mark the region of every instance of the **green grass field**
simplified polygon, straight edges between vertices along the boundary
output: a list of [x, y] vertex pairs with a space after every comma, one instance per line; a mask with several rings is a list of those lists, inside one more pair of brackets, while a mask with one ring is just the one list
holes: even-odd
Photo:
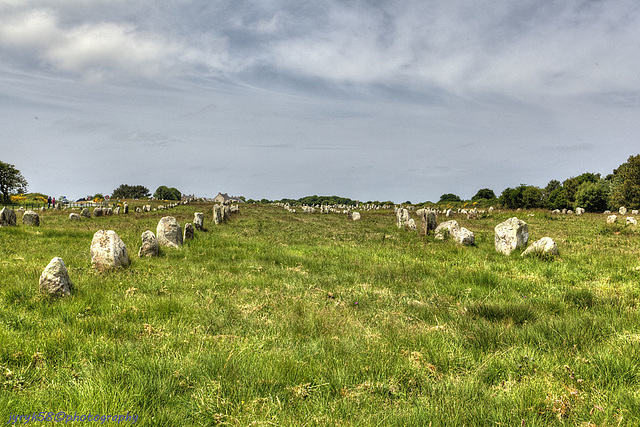
[[[102, 414], [137, 414], [137, 425], [169, 426], [196, 425], [321, 426], [327, 425], [424, 426], [547, 426], [640, 426], [640, 229], [605, 225], [605, 215], [551, 216], [541, 211], [517, 213], [529, 224], [530, 242], [549, 235], [559, 244], [560, 257], [553, 261], [495, 253], [493, 227], [516, 213], [496, 213], [471, 222], [458, 215], [458, 223], [476, 233], [476, 247], [466, 247], [397, 229], [393, 211], [363, 212], [361, 222], [347, 221], [344, 215], [292, 214], [278, 207], [245, 205], [227, 224], [213, 225], [211, 205], [193, 204], [165, 211], [68, 221], [68, 211], [42, 213], [40, 227], [0, 228], [0, 423], [7, 425], [11, 416], [43, 411]], [[161, 216], [174, 215], [180, 223], [191, 222], [195, 211], [206, 212], [205, 230], [178, 250], [164, 249], [158, 258], [138, 259], [142, 231], [154, 231]], [[105, 273], [93, 272], [88, 251], [93, 235], [99, 229], [114, 229], [126, 243], [132, 262], [129, 268]], [[51, 298], [38, 293], [38, 280], [45, 266], [55, 256], [63, 257], [76, 291], [66, 299]]]

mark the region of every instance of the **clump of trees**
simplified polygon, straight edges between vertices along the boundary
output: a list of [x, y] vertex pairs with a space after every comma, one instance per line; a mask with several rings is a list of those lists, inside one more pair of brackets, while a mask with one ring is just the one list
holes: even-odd
[[170, 188], [166, 186], [160, 186], [155, 190], [154, 196], [156, 199], [177, 201], [181, 200], [182, 194], [180, 191], [175, 188]]
[[150, 196], [150, 192], [149, 189], [141, 185], [133, 185], [121, 184], [118, 188], [114, 190], [111, 197], [115, 199], [140, 199], [145, 198]]
[[12, 194], [13, 195], [21, 194], [27, 192], [27, 182], [19, 170], [13, 165], [0, 161], [0, 202], [5, 203], [10, 203]]
[[635, 209], [640, 208], [640, 155], [629, 156], [629, 159], [610, 174], [603, 178], [600, 174], [587, 172], [575, 177], [569, 178], [562, 182], [552, 179], [545, 188], [522, 184], [515, 188], [508, 188], [503, 191], [498, 200], [500, 204], [510, 209], [525, 208], [570, 209], [581, 207], [588, 212], [601, 212], [608, 209], [615, 210], [622, 206]]
[[461, 202], [462, 200], [460, 197], [452, 193], [446, 193], [441, 196], [439, 202], [437, 203], [456, 202]]
[[320, 196], [315, 195], [311, 196], [307, 196], [297, 199], [283, 199], [279, 202], [300, 205], [323, 205], [321, 204], [330, 205], [350, 205], [355, 206], [358, 202], [349, 198], [334, 196]]

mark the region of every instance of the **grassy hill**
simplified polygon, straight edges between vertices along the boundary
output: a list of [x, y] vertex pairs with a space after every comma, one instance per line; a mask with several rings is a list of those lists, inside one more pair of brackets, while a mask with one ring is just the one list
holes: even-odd
[[[22, 226], [0, 230], [0, 419], [42, 411], [102, 414], [137, 414], [139, 425], [468, 425], [640, 425], [640, 232], [632, 227], [607, 226], [603, 215], [553, 217], [540, 210], [516, 214], [529, 224], [530, 242], [549, 235], [557, 242], [562, 255], [553, 261], [495, 253], [493, 227], [515, 213], [495, 213], [475, 221], [457, 218], [461, 225], [475, 232], [477, 247], [465, 247], [397, 229], [393, 211], [363, 212], [362, 222], [347, 221], [344, 215], [293, 214], [275, 206], [243, 205], [227, 224], [212, 225], [211, 205], [193, 204], [172, 210], [69, 221], [67, 211], [42, 213], [40, 228]], [[195, 211], [206, 212], [206, 229], [178, 250], [164, 249], [158, 258], [138, 259], [142, 231], [154, 230], [161, 216], [174, 215], [180, 223], [191, 222]], [[126, 243], [132, 262], [129, 268], [107, 273], [92, 271], [88, 248], [95, 230], [114, 229]], [[51, 299], [38, 293], [38, 278], [53, 256], [63, 257], [77, 291], [67, 299]]]

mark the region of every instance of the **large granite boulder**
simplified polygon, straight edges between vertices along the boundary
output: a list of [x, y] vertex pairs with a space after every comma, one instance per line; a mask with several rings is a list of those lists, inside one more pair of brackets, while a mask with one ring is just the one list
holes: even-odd
[[196, 230], [202, 231], [204, 227], [204, 213], [200, 212], [196, 212], [195, 211], [194, 216], [193, 224]]
[[521, 255], [522, 257], [531, 255], [540, 257], [544, 257], [557, 256], [559, 253], [557, 245], [553, 239], [549, 237], [544, 237], [539, 240], [531, 244]]
[[42, 291], [55, 296], [70, 296], [73, 285], [69, 278], [67, 270], [62, 258], [58, 257], [54, 257], [46, 267], [42, 273], [39, 280], [39, 289]]
[[186, 223], [184, 227], [183, 242], [187, 240], [191, 240], [193, 239], [195, 234], [195, 230], [194, 226], [190, 223]]
[[153, 232], [149, 230], [142, 233], [142, 245], [139, 250], [138, 256], [141, 257], [145, 256], [148, 257], [157, 256], [159, 253], [159, 247], [157, 239]]
[[156, 235], [159, 245], [167, 247], [178, 248], [183, 244], [183, 236], [181, 227], [175, 217], [168, 216], [162, 218], [159, 222], [157, 228]]
[[81, 218], [79, 214], [77, 213], [70, 213], [69, 216], [69, 220], [75, 221], [79, 221]]
[[444, 240], [448, 238], [451, 238], [458, 243], [467, 246], [475, 244], [475, 234], [463, 227], [460, 227], [456, 220], [450, 220], [441, 223], [436, 228], [434, 232], [436, 240]]
[[352, 219], [353, 221], [357, 221], [361, 219], [361, 214], [358, 212], [353, 212], [352, 215]]
[[88, 208], [83, 208], [80, 214], [82, 217], [89, 218], [91, 217], [90, 212]]
[[94, 208], [94, 216], [96, 217], [100, 217], [104, 215], [104, 211], [103, 208], [99, 207], [95, 207], [97, 208]]
[[627, 217], [626, 220], [626, 225], [631, 225], [636, 226], [637, 224], [637, 219], [636, 221], [635, 217]]
[[495, 227], [495, 250], [509, 256], [512, 251], [526, 246], [529, 237], [528, 226], [524, 221], [520, 220], [516, 217], [513, 217], [499, 224]]
[[0, 227], [9, 226], [16, 226], [16, 215], [13, 209], [7, 208], [9, 207], [4, 207], [0, 212]]
[[214, 224], [221, 224], [224, 220], [224, 209], [222, 205], [214, 205], [213, 210], [213, 220]]
[[125, 267], [129, 265], [129, 258], [126, 246], [119, 236], [112, 230], [99, 230], [94, 234], [90, 249], [91, 261], [94, 268], [101, 271], [119, 267]]
[[612, 224], [617, 222], [617, 215], [613, 214], [611, 215], [609, 215], [606, 220], [607, 224]]
[[32, 210], [27, 210], [24, 214], [22, 218], [22, 221], [24, 225], [32, 226], [36, 226], [36, 227], [40, 225], [40, 218], [38, 214], [34, 211]]

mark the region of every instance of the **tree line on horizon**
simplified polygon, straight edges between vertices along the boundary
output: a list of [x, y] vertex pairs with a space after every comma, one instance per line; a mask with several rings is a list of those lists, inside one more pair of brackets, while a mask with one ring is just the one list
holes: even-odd
[[[588, 212], [600, 212], [608, 209], [615, 210], [622, 206], [635, 209], [640, 208], [640, 154], [631, 157], [604, 178], [598, 173], [587, 172], [563, 181], [552, 180], [543, 188], [531, 185], [522, 184], [514, 188], [506, 188], [498, 198], [491, 189], [485, 188], [481, 189], [471, 198], [471, 202], [483, 205], [490, 204], [497, 204], [509, 209], [533, 209], [537, 208], [554, 209], [574, 209], [581, 206]], [[27, 189], [27, 181], [18, 169], [13, 165], [0, 161], [0, 203], [11, 203], [11, 197], [25, 193]], [[349, 198], [337, 196], [321, 196], [313, 195], [297, 199], [283, 198], [277, 202], [304, 205], [340, 205], [355, 206], [360, 202]], [[150, 197], [151, 193], [145, 186], [123, 184], [114, 190], [111, 197], [115, 199], [141, 199]], [[182, 196], [181, 192], [175, 188], [162, 185], [158, 187], [153, 195], [157, 200], [180, 200]], [[465, 202], [460, 197], [452, 193], [445, 193], [436, 204]], [[366, 202], [381, 205], [394, 205], [392, 201], [370, 201]], [[247, 203], [273, 203], [267, 199], [256, 200], [248, 199]], [[409, 200], [404, 204], [413, 204]], [[421, 204], [432, 204], [430, 201]]]

